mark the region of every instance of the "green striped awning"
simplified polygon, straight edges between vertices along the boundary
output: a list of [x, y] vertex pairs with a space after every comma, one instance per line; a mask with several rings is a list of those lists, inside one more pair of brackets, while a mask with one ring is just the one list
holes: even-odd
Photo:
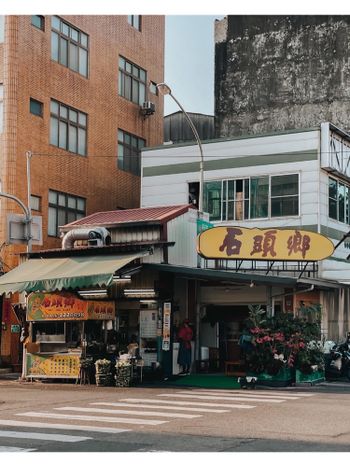
[[41, 291], [50, 291], [101, 286], [107, 287], [112, 284], [114, 273], [132, 261], [144, 255], [143, 253], [136, 253], [126, 255], [92, 256], [30, 259], [9, 272], [0, 277], [0, 294], [7, 293]]

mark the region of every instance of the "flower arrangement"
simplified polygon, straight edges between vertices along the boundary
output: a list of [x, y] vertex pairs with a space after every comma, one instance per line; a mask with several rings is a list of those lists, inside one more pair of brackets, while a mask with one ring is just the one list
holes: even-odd
[[276, 317], [266, 317], [266, 311], [259, 306], [249, 306], [250, 311], [247, 323], [247, 327], [252, 337], [250, 350], [246, 354], [247, 369], [256, 373], [261, 373], [265, 372], [271, 375], [276, 375], [284, 368], [297, 368], [303, 371], [313, 371], [312, 367], [316, 365], [322, 369], [323, 354], [321, 348], [317, 343], [320, 338], [320, 322], [307, 320], [302, 317], [295, 317], [290, 313], [284, 313]]

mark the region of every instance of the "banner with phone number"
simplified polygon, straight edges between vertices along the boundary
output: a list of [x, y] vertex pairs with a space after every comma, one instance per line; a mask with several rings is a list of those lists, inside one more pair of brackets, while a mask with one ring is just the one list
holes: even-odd
[[115, 303], [112, 301], [93, 301], [80, 299], [75, 295], [71, 293], [31, 293], [28, 298], [27, 321], [42, 321], [49, 320], [53, 321], [60, 320], [110, 320], [115, 318]]

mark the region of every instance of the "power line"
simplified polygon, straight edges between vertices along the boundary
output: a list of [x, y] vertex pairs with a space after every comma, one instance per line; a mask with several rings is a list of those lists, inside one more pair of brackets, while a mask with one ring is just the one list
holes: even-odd
[[[310, 151], [302, 152], [304, 151], [298, 151], [294, 152], [286, 152], [271, 154], [239, 154], [235, 153], [231, 155], [214, 153], [216, 154], [207, 155], [207, 163], [217, 158], [226, 159], [230, 159], [238, 157], [256, 157], [273, 156], [298, 155], [310, 155]], [[86, 160], [89, 160], [89, 158], [97, 159], [98, 158], [108, 158], [118, 160], [118, 155], [94, 155], [90, 154], [85, 156], [73, 153], [72, 154], [38, 153], [33, 152], [32, 155], [35, 156], [62, 157], [66, 157], [73, 158], [77, 156]], [[197, 157], [197, 155], [189, 154], [182, 154], [170, 155], [162, 154], [162, 160], [167, 158], [172, 159], [176, 158], [177, 159], [191, 158], [192, 159]], [[139, 158], [141, 154], [131, 154], [125, 155], [124, 153], [124, 157], [133, 158]], [[319, 155], [326, 154], [332, 154], [335, 156], [337, 155], [333, 152], [323, 152]], [[350, 159], [350, 149], [348, 154], [346, 154], [345, 157]], [[155, 148], [155, 151], [162, 150], [159, 148]], [[156, 156], [152, 155], [148, 157], [158, 157]]]

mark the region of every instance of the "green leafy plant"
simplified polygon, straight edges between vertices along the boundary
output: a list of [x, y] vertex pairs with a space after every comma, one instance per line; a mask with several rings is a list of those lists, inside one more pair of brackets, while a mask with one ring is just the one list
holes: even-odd
[[246, 361], [248, 369], [257, 373], [266, 372], [271, 375], [275, 375], [283, 368], [297, 368], [304, 372], [312, 371], [315, 366], [322, 369], [323, 361], [323, 355], [321, 347], [318, 343], [321, 337], [320, 324], [320, 307], [315, 307], [311, 310], [314, 319], [310, 319], [310, 314], [305, 318], [305, 310], [296, 317], [291, 313], [283, 313], [275, 317], [266, 317], [266, 311], [259, 306], [249, 305], [250, 312], [246, 323], [252, 338], [252, 345], [250, 350], [246, 355]]

